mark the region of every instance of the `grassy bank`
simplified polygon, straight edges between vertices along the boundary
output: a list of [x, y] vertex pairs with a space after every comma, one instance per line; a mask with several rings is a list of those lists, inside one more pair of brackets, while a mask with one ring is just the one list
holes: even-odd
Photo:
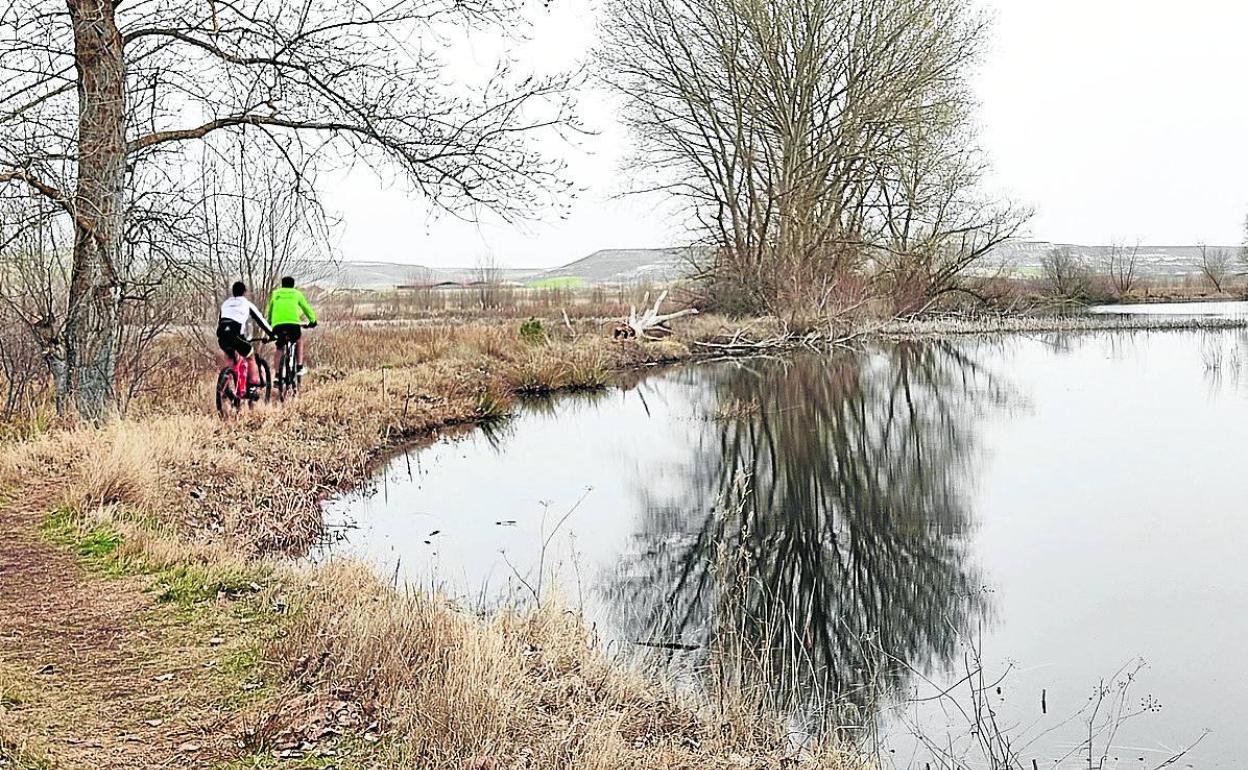
[[[850, 768], [858, 765], [831, 747], [811, 747], [799, 757], [778, 721], [724, 698], [712, 703], [678, 698], [661, 684], [624, 669], [604, 657], [577, 614], [553, 606], [480, 618], [437, 596], [393, 590], [361, 565], [338, 563], [319, 568], [301, 568], [237, 556], [214, 546], [190, 547], [104, 510], [85, 516], [62, 507], [43, 521], [43, 535], [76, 557], [84, 569], [115, 592], [128, 581], [141, 583], [154, 604], [139, 626], [162, 647], [146, 653], [159, 659], [139, 687], [175, 686], [173, 708], [195, 712], [200, 731], [179, 734], [173, 756], [187, 767], [642, 768]], [[66, 767], [43, 737], [1, 730], [13, 767]], [[19, 717], [40, 697], [38, 676], [0, 680]], [[46, 723], [75, 714], [75, 703], [44, 704], [33, 712]], [[144, 698], [143, 723], [165, 722], [170, 715]], [[122, 766], [165, 765], [155, 755]], [[178, 627], [171, 637], [154, 633], [161, 624]]]

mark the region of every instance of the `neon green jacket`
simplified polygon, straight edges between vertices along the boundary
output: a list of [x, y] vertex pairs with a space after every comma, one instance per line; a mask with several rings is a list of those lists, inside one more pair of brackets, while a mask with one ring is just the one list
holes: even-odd
[[275, 326], [282, 324], [300, 324], [302, 320], [301, 315], [310, 323], [316, 322], [317, 318], [315, 313], [303, 294], [298, 288], [279, 288], [273, 290], [269, 298], [266, 312], [270, 325]]

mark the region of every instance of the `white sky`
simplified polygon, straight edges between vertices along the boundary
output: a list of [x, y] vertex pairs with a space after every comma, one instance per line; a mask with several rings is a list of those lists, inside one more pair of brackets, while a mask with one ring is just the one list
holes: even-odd
[[[1027, 235], [1043, 240], [1092, 244], [1121, 240], [1163, 245], [1196, 243], [1239, 244], [1248, 201], [1248, 4], [1226, 0], [1190, 0], [1180, 4], [1141, 0], [980, 0], [995, 17], [992, 42], [979, 76], [981, 140], [995, 168], [994, 190], [1036, 209]], [[573, 180], [581, 189], [566, 219], [550, 218], [517, 226], [469, 224], [446, 217], [430, 218], [426, 204], [360, 170], [330, 181], [326, 202], [342, 217], [341, 250], [347, 260], [377, 260], [440, 266], [469, 265], [486, 253], [508, 267], [558, 266], [602, 248], [663, 247], [681, 242], [680, 224], [655, 199], [618, 199], [630, 139], [616, 119], [616, 107], [607, 95], [590, 91], [581, 104], [586, 124], [598, 133], [563, 151]], [[584, 58], [592, 44], [595, 0], [551, 0], [549, 10], [541, 11], [522, 58], [538, 67], [563, 67]]]

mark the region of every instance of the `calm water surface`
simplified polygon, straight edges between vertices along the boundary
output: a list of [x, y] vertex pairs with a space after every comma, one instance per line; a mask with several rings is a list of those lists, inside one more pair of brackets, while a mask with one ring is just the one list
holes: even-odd
[[[948, 751], [972, 766], [985, 766], [963, 710], [975, 708], [966, 674], [982, 659], [981, 709], [991, 709], [1026, 767], [1086, 767], [1090, 706], [1133, 713], [1113, 736], [1096, 729], [1095, 762], [1107, 743], [1105, 767], [1153, 768], [1209, 731], [1197, 748], [1172, 767], [1248, 767], [1248, 475], [1248, 335], [1234, 331], [1015, 336], [991, 340], [886, 345], [848, 354], [696, 365], [654, 374], [603, 393], [524, 404], [515, 419], [397, 456], [369, 488], [328, 504], [330, 521], [353, 525], [331, 553], [367, 558], [389, 576], [442, 588], [476, 606], [554, 596], [585, 611], [612, 652], [632, 656], [640, 649], [679, 678], [727, 655], [742, 681], [764, 688], [804, 732], [818, 732], [824, 722], [850, 726], [895, 767], [953, 766]], [[955, 683], [958, 705], [936, 696]]]

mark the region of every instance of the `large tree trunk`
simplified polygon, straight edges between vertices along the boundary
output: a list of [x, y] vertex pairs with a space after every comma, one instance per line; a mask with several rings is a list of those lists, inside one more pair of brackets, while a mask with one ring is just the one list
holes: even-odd
[[117, 272], [123, 229], [126, 145], [125, 79], [122, 38], [116, 25], [114, 0], [66, 0], [74, 29], [79, 101], [78, 185], [74, 199], [75, 233], [73, 261], [64, 331], [64, 367], [58, 378], [58, 408], [63, 410], [72, 403], [83, 418], [99, 421], [115, 407], [115, 379], [120, 301], [120, 289]]

